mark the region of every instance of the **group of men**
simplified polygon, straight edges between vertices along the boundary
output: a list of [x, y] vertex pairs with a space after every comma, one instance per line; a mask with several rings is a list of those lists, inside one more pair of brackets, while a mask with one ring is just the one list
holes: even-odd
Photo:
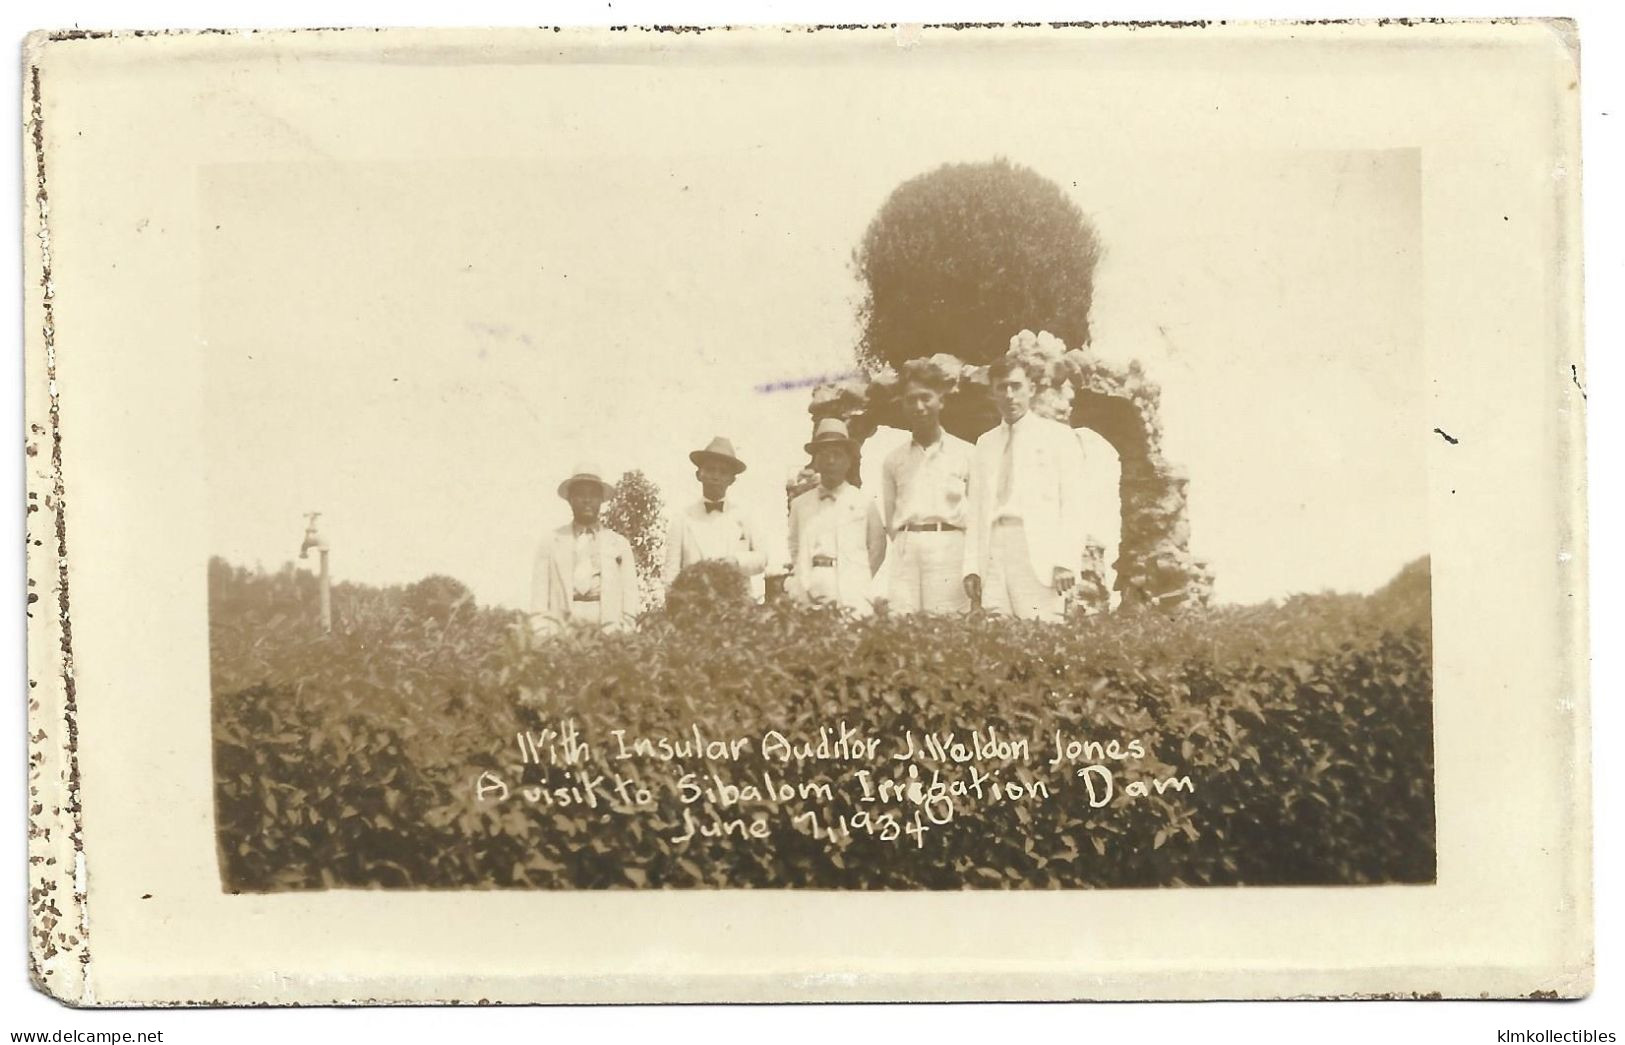
[[[1017, 357], [1003, 357], [990, 366], [989, 381], [1002, 422], [971, 445], [942, 429], [941, 414], [950, 381], [925, 360], [907, 364], [901, 375], [901, 406], [912, 439], [885, 458], [880, 503], [850, 480], [858, 448], [840, 419], [820, 419], [807, 445], [819, 483], [791, 501], [788, 538], [791, 568], [785, 591], [802, 601], [838, 604], [860, 614], [871, 612], [870, 587], [883, 562], [891, 558], [887, 602], [893, 612], [963, 613], [973, 608], [1023, 618], [1059, 620], [1085, 549], [1083, 450], [1072, 428], [1032, 413], [1036, 379]], [[640, 608], [633, 552], [625, 539], [600, 525], [597, 513], [610, 488], [596, 469], [581, 465], [558, 489], [572, 507], [572, 522], [551, 534], [536, 553], [531, 616], [539, 624], [579, 620], [611, 627], [628, 626]], [[727, 490], [745, 467], [728, 440], [719, 437], [691, 454], [703, 496], [678, 513], [669, 530], [663, 576], [668, 587], [683, 567], [706, 560], [734, 561], [748, 576], [763, 572], [768, 557], [754, 526], [727, 499]]]

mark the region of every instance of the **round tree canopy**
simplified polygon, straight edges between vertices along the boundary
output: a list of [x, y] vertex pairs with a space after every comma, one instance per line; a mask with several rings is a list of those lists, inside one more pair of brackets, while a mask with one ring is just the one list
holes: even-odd
[[859, 352], [868, 362], [899, 366], [905, 361], [944, 352], [979, 366], [1004, 353], [1014, 330], [1047, 330], [1074, 347], [1088, 343], [1093, 273], [1100, 252], [1096, 233], [1078, 206], [1053, 182], [1027, 168], [998, 159], [991, 162], [947, 165], [903, 183], [892, 193], [869, 226], [852, 260], [867, 290], [859, 314], [864, 327]]

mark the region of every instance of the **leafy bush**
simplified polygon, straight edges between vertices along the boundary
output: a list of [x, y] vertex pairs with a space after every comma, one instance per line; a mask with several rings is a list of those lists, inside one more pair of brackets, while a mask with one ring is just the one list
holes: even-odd
[[472, 592], [461, 582], [445, 575], [434, 575], [407, 587], [404, 596], [405, 611], [416, 617], [433, 619], [443, 623], [459, 612], [476, 607]]
[[682, 569], [674, 580], [665, 602], [663, 619], [675, 623], [715, 623], [731, 611], [738, 612], [747, 609], [753, 604], [749, 578], [736, 563], [720, 560], [708, 560], [692, 564]]
[[[211, 608], [218, 832], [223, 880], [234, 891], [342, 886], [959, 888], [1424, 882], [1435, 876], [1430, 643], [1425, 560], [1401, 576], [1403, 596], [1300, 595], [1280, 604], [1199, 610], [1173, 620], [1153, 613], [1111, 615], [1069, 625], [977, 618], [880, 616], [854, 621], [833, 610], [709, 597], [717, 578], [690, 576], [698, 601], [646, 615], [635, 633], [576, 631], [538, 641], [516, 627], [517, 615], [486, 609], [442, 621], [401, 612], [321, 637], [261, 593], [278, 578], [222, 571]], [[1051, 781], [1046, 801], [956, 800], [953, 818], [919, 836], [817, 838], [788, 826], [792, 811], [813, 810], [825, 825], [856, 813], [849, 766], [763, 761], [758, 750], [710, 768], [739, 783], [768, 770], [783, 782], [832, 784], [833, 797], [751, 808], [772, 817], [768, 838], [675, 838], [684, 832], [684, 810], [739, 816], [708, 799], [685, 807], [668, 772], [647, 759], [617, 759], [611, 729], [632, 737], [761, 737], [770, 729], [799, 740], [840, 723], [882, 741], [882, 762], [905, 731], [1029, 737], [1034, 761], [991, 758], [980, 769], [1006, 782]], [[592, 745], [581, 772], [638, 777], [652, 797], [638, 814], [528, 798], [570, 783], [566, 770], [522, 765], [516, 735], [575, 723]], [[1056, 729], [1068, 738], [1142, 743], [1146, 757], [1111, 763], [1119, 785], [1188, 775], [1195, 788], [1091, 807], [1075, 776], [1046, 767]], [[474, 783], [489, 771], [508, 783], [506, 801], [480, 801]], [[959, 767], [921, 756], [919, 766], [955, 774]], [[681, 769], [704, 774], [706, 763], [689, 759]]]

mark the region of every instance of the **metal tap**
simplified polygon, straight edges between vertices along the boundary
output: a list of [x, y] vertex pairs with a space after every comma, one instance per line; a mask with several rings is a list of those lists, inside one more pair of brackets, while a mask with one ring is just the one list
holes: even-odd
[[316, 521], [322, 513], [318, 512], [305, 513], [308, 521], [300, 551], [300, 559], [308, 558], [308, 553], [311, 548], [315, 548], [321, 551], [327, 550], [328, 546], [325, 540], [317, 534]]
[[306, 559], [311, 548], [318, 550], [319, 564], [319, 608], [321, 628], [324, 634], [331, 634], [332, 628], [331, 591], [329, 568], [329, 547], [326, 541], [317, 533], [316, 522], [321, 512], [306, 513], [307, 525], [299, 557]]

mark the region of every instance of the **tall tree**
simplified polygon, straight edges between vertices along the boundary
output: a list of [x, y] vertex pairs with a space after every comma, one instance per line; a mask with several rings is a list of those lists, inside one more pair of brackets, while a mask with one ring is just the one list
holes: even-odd
[[664, 552], [666, 523], [663, 498], [657, 485], [639, 470], [632, 470], [623, 474], [616, 484], [614, 493], [604, 504], [601, 517], [605, 526], [627, 539], [633, 551], [643, 604], [647, 607], [657, 604], [662, 594], [660, 575]]
[[1096, 232], [1079, 207], [1053, 181], [1002, 158], [990, 162], [947, 165], [907, 181], [894, 190], [870, 224], [852, 260], [867, 290], [858, 314], [863, 326], [860, 361], [898, 366], [907, 360], [945, 352], [971, 363], [984, 364], [1005, 352], [1013, 335], [1024, 329], [1049, 331], [1074, 348], [1087, 344], [1094, 269], [1100, 253]]

